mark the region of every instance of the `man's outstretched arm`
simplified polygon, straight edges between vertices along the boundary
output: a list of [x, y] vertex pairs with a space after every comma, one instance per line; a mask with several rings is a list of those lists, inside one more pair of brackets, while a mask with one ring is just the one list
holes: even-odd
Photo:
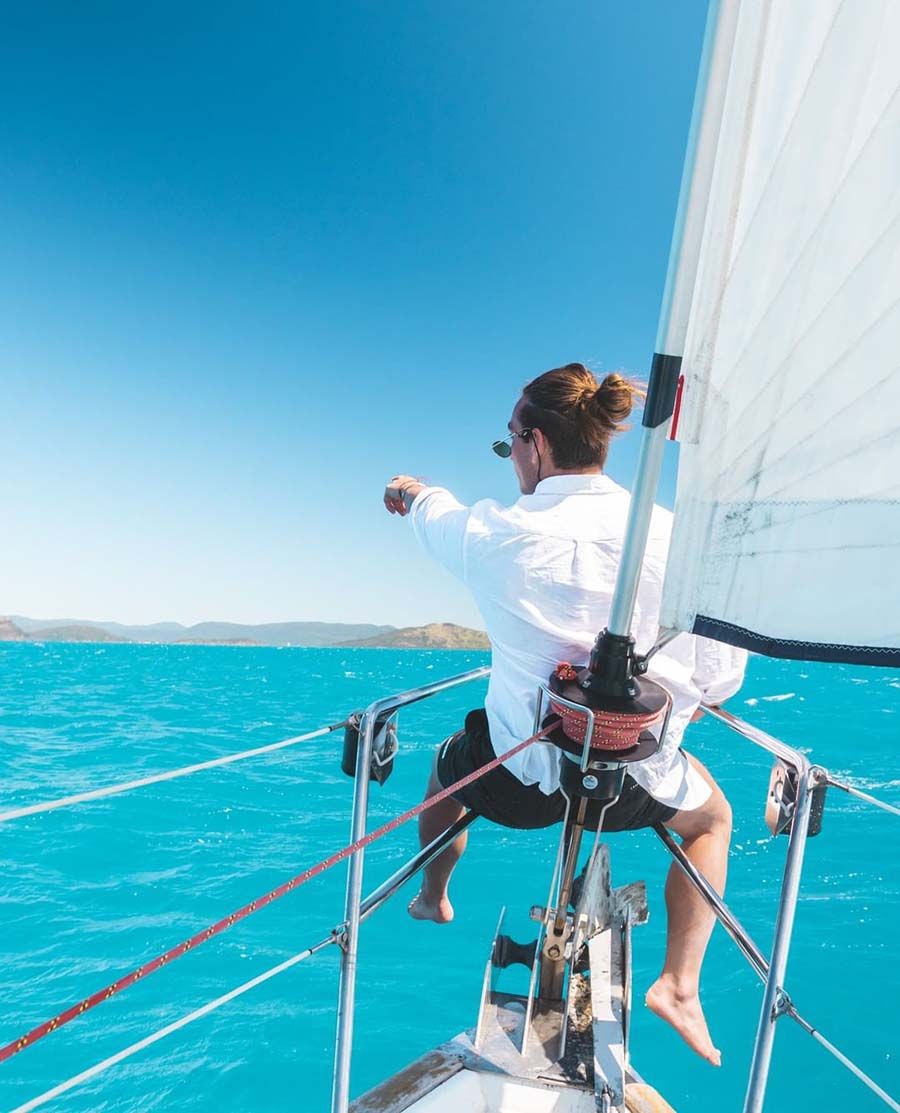
[[459, 579], [466, 580], [466, 567], [465, 548], [470, 509], [462, 504], [445, 488], [428, 485], [410, 475], [396, 475], [386, 486], [383, 498], [385, 507], [390, 513], [409, 517], [416, 537], [426, 552]]

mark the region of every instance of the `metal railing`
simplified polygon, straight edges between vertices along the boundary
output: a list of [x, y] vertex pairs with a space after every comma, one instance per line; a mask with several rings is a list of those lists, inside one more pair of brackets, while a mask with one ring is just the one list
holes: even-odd
[[[364, 852], [363, 848], [350, 857], [348, 867], [340, 975], [332, 1100], [332, 1113], [348, 1113], [350, 1098], [350, 1079], [360, 918], [360, 902], [363, 880]], [[488, 676], [491, 668], [487, 666], [375, 701], [367, 707], [360, 720], [350, 841], [355, 842], [365, 834], [367, 819], [369, 779], [377, 723], [395, 714], [401, 709], [446, 691]]]
[[866, 1074], [801, 1016], [784, 987], [785, 976], [798, 900], [803, 861], [807, 843], [813, 791], [820, 786], [832, 785], [898, 815], [900, 810], [833, 778], [826, 769], [809, 761], [806, 755], [719, 707], [703, 705], [707, 713], [756, 746], [768, 752], [795, 770], [798, 778], [796, 797], [774, 930], [771, 956], [768, 961], [728, 906], [662, 825], [654, 826], [657, 834], [764, 983], [764, 993], [754, 1045], [743, 1113], [762, 1113], [777, 1021], [787, 1014], [895, 1112], [900, 1113], [900, 1105]]
[[[900, 810], [834, 778], [826, 769], [809, 761], [805, 754], [719, 707], [704, 705], [704, 710], [734, 732], [789, 766], [798, 775], [797, 790], [775, 923], [771, 956], [767, 958], [736, 916], [663, 825], [655, 825], [656, 833], [705, 901], [763, 983], [763, 999], [755, 1039], [743, 1113], [762, 1113], [777, 1021], [788, 1015], [861, 1081], [890, 1108], [900, 1113], [900, 1105], [802, 1016], [784, 988], [809, 826], [813, 790], [822, 785], [831, 785], [897, 815]], [[363, 850], [350, 858], [343, 929], [338, 1015], [331, 1113], [348, 1113], [359, 922], [374, 910], [369, 900], [361, 910], [360, 900], [363, 872]], [[368, 799], [369, 773], [377, 724], [401, 708], [488, 675], [490, 669], [486, 667], [374, 702], [367, 708], [361, 720], [351, 832], [354, 841], [365, 833]], [[417, 870], [402, 869], [403, 879], [392, 887], [393, 891]], [[448, 830], [441, 842], [441, 848], [457, 837]], [[432, 846], [429, 861], [441, 852]]]

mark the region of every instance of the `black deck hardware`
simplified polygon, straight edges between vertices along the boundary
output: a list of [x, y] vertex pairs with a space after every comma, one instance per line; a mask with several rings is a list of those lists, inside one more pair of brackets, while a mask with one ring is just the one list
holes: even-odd
[[504, 969], [513, 964], [521, 964], [530, 970], [533, 966], [536, 952], [537, 940], [526, 943], [517, 943], [509, 935], [498, 935], [495, 944], [490, 963], [496, 968]]
[[[398, 748], [396, 726], [392, 718], [395, 713], [395, 708], [379, 714], [375, 727], [375, 740], [369, 774], [369, 779], [383, 786], [393, 770], [393, 760]], [[345, 730], [341, 766], [342, 771], [351, 778], [355, 778], [360, 737], [360, 728], [363, 712], [356, 711], [349, 716]]]

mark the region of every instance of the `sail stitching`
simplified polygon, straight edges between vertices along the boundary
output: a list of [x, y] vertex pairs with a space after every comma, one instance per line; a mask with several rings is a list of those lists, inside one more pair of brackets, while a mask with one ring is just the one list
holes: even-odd
[[[820, 435], [820, 430], [815, 430], [793, 444], [778, 456], [767, 460], [766, 466], [769, 470], [789, 457], [805, 444]], [[814, 477], [826, 468], [833, 466], [837, 459], [831, 458], [821, 466], [806, 472], [773, 491], [770, 497], [774, 497], [795, 483]], [[871, 326], [853, 340], [853, 345], [878, 327], [900, 306], [900, 298], [897, 298]], [[825, 368], [822, 376], [817, 381], [817, 385], [833, 373], [839, 373], [852, 349], [843, 350], [836, 360]], [[739, 461], [749, 453], [752, 448], [771, 435], [771, 426], [729, 463], [729, 475], [739, 467]], [[860, 396], [855, 396], [848, 403], [829, 415], [828, 421], [835, 421], [863, 400]], [[720, 493], [720, 499], [725, 500], [737, 497], [748, 481], [744, 477], [738, 484]], [[896, 435], [897, 429], [890, 429], [877, 438], [855, 448], [852, 453], [867, 450], [882, 439]], [[778, 415], [777, 422], [782, 423], [789, 414], [808, 399], [800, 397], [789, 408]], [[885, 375], [874, 384], [873, 390], [890, 381], [900, 368], [892, 366]]]
[[[697, 347], [708, 347], [714, 343], [718, 330], [718, 320], [728, 285], [737, 271], [747, 243], [756, 224], [759, 211], [767, 199], [771, 185], [796, 126], [797, 119], [804, 107], [819, 62], [829, 47], [841, 10], [836, 14], [811, 71], [808, 82], [802, 93], [790, 125], [761, 192], [757, 206], [749, 219], [742, 243], [729, 268], [702, 338]], [[870, 145], [897, 96], [895, 92], [874, 124], [870, 134], [854, 159], [844, 170], [835, 195], [816, 224], [773, 298], [748, 337], [743, 349], [736, 359], [732, 374], [737, 374], [748, 351], [778, 298], [807, 253], [840, 197], [843, 187], [860, 162], [869, 152]], [[776, 370], [759, 390], [765, 390], [775, 378]], [[746, 413], [746, 409], [738, 415], [738, 421]]]
[[[785, 355], [784, 359], [776, 365], [772, 373], [754, 394], [755, 400], [774, 383], [783, 369], [784, 365], [827, 313], [850, 281], [878, 247], [883, 245], [883, 238], [891, 232], [897, 223], [896, 217], [878, 232], [881, 238], [873, 241], [848, 274], [846, 279], [825, 304], [806, 330], [796, 341]], [[769, 310], [763, 315], [757, 327], [748, 339], [743, 349], [737, 358], [728, 379], [739, 377], [742, 372], [744, 362], [760, 327], [766, 319], [778, 295], [782, 293], [790, 278], [803, 261], [805, 255], [821, 227], [821, 223], [814, 230], [769, 306]], [[880, 317], [854, 339], [858, 340], [894, 309], [896, 302], [888, 306]], [[750, 403], [733, 418], [733, 423], [739, 423], [755, 403]], [[846, 351], [824, 371], [832, 370], [846, 353]], [[823, 217], [823, 223], [829, 214], [827, 210]], [[833, 203], [840, 199], [839, 193]], [[896, 93], [892, 100], [898, 99]], [[745, 451], [750, 451], [751, 445]]]

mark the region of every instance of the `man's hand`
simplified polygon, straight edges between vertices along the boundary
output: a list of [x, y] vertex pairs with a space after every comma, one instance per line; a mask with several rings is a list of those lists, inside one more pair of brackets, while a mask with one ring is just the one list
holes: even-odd
[[414, 477], [405, 475], [393, 476], [390, 482], [386, 485], [383, 499], [386, 509], [392, 514], [398, 514], [406, 516], [413, 501], [420, 492], [425, 489], [425, 485]]

